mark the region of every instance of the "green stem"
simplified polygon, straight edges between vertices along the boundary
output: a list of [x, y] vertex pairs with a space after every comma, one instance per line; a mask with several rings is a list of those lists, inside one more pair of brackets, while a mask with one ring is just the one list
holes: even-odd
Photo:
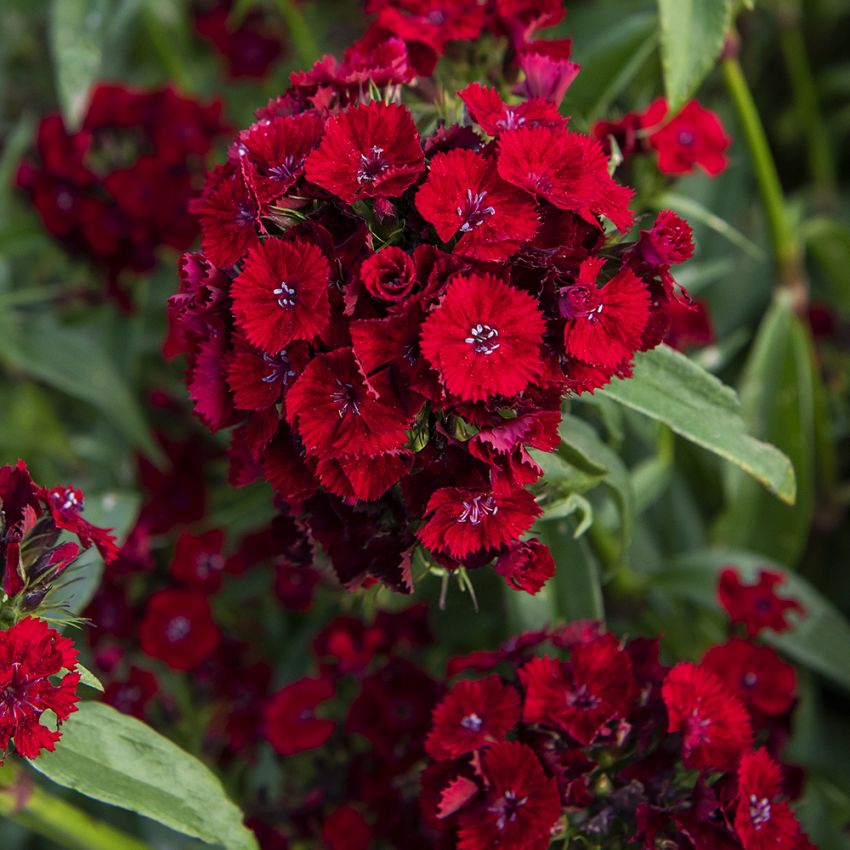
[[729, 55], [722, 60], [722, 68], [726, 86], [737, 115], [753, 166], [767, 221], [774, 258], [777, 266], [779, 285], [791, 291], [796, 310], [802, 310], [807, 300], [807, 286], [802, 271], [802, 252], [800, 243], [791, 224], [783, 191], [774, 159], [769, 147], [765, 131], [750, 90], [738, 60], [735, 56]]
[[320, 50], [309, 26], [302, 13], [292, 0], [276, 0], [279, 10], [288, 28], [290, 37], [300, 61], [308, 68], [320, 57]]
[[40, 787], [31, 783], [30, 776], [8, 764], [0, 771], [0, 814], [34, 833], [38, 834], [70, 850], [151, 850], [148, 845], [102, 821], [97, 820], [72, 804], [51, 794]]
[[834, 205], [836, 201], [836, 177], [829, 137], [819, 108], [817, 92], [801, 28], [801, 11], [798, 3], [793, 0], [780, 10], [780, 42], [792, 88], [797, 114], [798, 126], [802, 127], [806, 138], [810, 174], [823, 203], [827, 205]]

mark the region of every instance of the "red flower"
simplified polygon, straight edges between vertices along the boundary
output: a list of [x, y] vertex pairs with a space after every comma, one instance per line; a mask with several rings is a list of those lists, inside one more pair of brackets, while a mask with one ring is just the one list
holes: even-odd
[[267, 738], [278, 753], [288, 756], [321, 746], [329, 739], [335, 728], [335, 722], [329, 719], [317, 718], [314, 713], [319, 706], [334, 696], [334, 685], [327, 679], [305, 677], [285, 686], [271, 698], [265, 709], [265, 728]]
[[41, 489], [39, 493], [46, 503], [57, 527], [71, 532], [76, 535], [84, 548], [95, 546], [107, 564], [111, 563], [117, 557], [119, 549], [110, 529], [102, 529], [95, 526], [83, 517], [84, 501], [82, 491], [71, 487], [58, 487], [51, 490]]
[[252, 167], [251, 171], [253, 187], [261, 204], [270, 203], [290, 190], [304, 171], [307, 156], [318, 145], [324, 126], [321, 118], [314, 112], [305, 114], [261, 120], [241, 133], [238, 144], [244, 146], [245, 155]]
[[360, 813], [350, 805], [343, 805], [332, 812], [325, 820], [322, 827], [322, 839], [327, 850], [369, 850], [371, 845], [372, 831]]
[[726, 567], [721, 572], [717, 590], [719, 601], [727, 612], [732, 622], [743, 624], [751, 637], [757, 635], [762, 629], [769, 629], [776, 632], [784, 632], [792, 627], [787, 621], [787, 612], [794, 611], [801, 615], [805, 614], [805, 610], [801, 603], [794, 599], [787, 599], [778, 597], [774, 589], [785, 581], [785, 577], [779, 573], [764, 569], [759, 570], [758, 581], [754, 584], [744, 584], [741, 580], [738, 571], [733, 567]]
[[403, 106], [374, 101], [349, 109], [330, 119], [326, 126], [323, 140], [307, 159], [307, 179], [350, 204], [361, 198], [385, 197], [397, 197], [416, 181], [424, 166], [424, 158], [418, 133], [409, 111]]
[[544, 126], [563, 128], [566, 120], [560, 113], [555, 105], [543, 99], [535, 98], [515, 104], [508, 104], [503, 101], [495, 88], [482, 86], [478, 83], [472, 83], [459, 92], [471, 117], [487, 134], [498, 137], [501, 133], [521, 127]]
[[426, 750], [431, 757], [438, 760], [454, 759], [483, 747], [503, 740], [520, 718], [520, 703], [519, 694], [513, 686], [503, 684], [497, 675], [493, 674], [481, 680], [458, 682], [434, 709], [432, 728], [425, 742]]
[[725, 153], [730, 144], [730, 140], [716, 114], [700, 105], [696, 100], [690, 100], [677, 115], [667, 120], [668, 105], [665, 99], [661, 98], [653, 102], [641, 116], [641, 122], [644, 127], [650, 129], [665, 123], [649, 135], [649, 142], [656, 151], [658, 167], [664, 174], [675, 175], [691, 173], [697, 165], [711, 176], [716, 176], [727, 167], [727, 159]]
[[219, 529], [213, 529], [200, 535], [193, 535], [185, 531], [178, 538], [173, 559], [170, 566], [170, 572], [173, 578], [191, 588], [210, 593], [215, 591], [220, 587], [225, 563], [225, 559], [222, 553], [223, 545], [223, 532]]
[[630, 269], [624, 268], [601, 288], [597, 288], [595, 278], [602, 261], [590, 260], [583, 263], [576, 283], [561, 290], [559, 297], [559, 310], [565, 318], [564, 339], [566, 353], [587, 364], [608, 369], [617, 369], [628, 363], [641, 345], [642, 336], [650, 317], [650, 297], [646, 286]]
[[531, 659], [518, 673], [525, 692], [523, 707], [523, 722], [560, 726], [582, 745], [589, 745], [610, 721], [624, 717], [630, 709], [634, 691], [634, 679], [628, 654], [621, 649], [614, 635], [604, 634], [597, 638], [575, 646], [570, 661], [563, 663], [546, 656]]
[[782, 660], [774, 650], [765, 646], [758, 646], [740, 638], [733, 638], [722, 645], [711, 647], [700, 662], [700, 666], [712, 671], [750, 707], [768, 715], [780, 715], [792, 708], [796, 695], [796, 674], [794, 668]]
[[408, 296], [416, 283], [415, 265], [411, 256], [398, 247], [390, 246], [370, 256], [361, 266], [360, 276], [368, 292], [377, 298], [391, 302], [401, 301]]
[[674, 666], [665, 679], [662, 692], [668, 715], [668, 731], [683, 733], [682, 747], [685, 764], [690, 767], [731, 770], [735, 768], [741, 755], [751, 744], [752, 734], [748, 713], [739, 698], [724, 686], [723, 682], [712, 672], [687, 662]]
[[544, 323], [536, 302], [532, 297], [489, 275], [453, 278], [440, 305], [427, 318], [422, 329], [422, 351], [426, 358], [438, 371], [448, 390], [462, 399], [470, 401], [484, 401], [496, 395], [512, 396], [522, 392], [542, 369], [540, 350], [544, 328]]
[[761, 748], [742, 757], [739, 769], [738, 804], [735, 820], [735, 829], [745, 850], [801, 850], [809, 845], [788, 803], [779, 799], [782, 780], [781, 769], [770, 757], [765, 749]]
[[525, 79], [513, 89], [516, 94], [528, 98], [537, 98], [550, 102], [556, 107], [560, 105], [568, 89], [579, 73], [581, 66], [569, 59], [571, 44], [570, 39], [556, 41], [541, 40], [532, 42], [524, 46], [519, 55], [519, 64], [525, 75]]
[[536, 539], [522, 542], [517, 542], [504, 554], [500, 556], [495, 565], [496, 572], [505, 577], [506, 581], [515, 588], [533, 594], [538, 593], [555, 572], [555, 564], [549, 548]]
[[287, 395], [287, 418], [294, 423], [308, 451], [327, 457], [335, 457], [345, 454], [357, 457], [400, 450], [405, 442], [409, 418], [393, 395], [391, 387], [385, 386], [386, 392], [377, 397], [367, 389], [350, 347], [315, 356]]
[[219, 175], [213, 171], [212, 187], [190, 205], [190, 210], [200, 218], [202, 233], [202, 246], [205, 257], [222, 269], [228, 268], [238, 261], [253, 247], [260, 243], [256, 227], [260, 218], [256, 203], [239, 176], [235, 175], [216, 180]]
[[500, 136], [499, 175], [508, 182], [542, 198], [561, 209], [574, 211], [587, 218], [598, 215], [606, 216], [621, 230], [625, 231], [631, 226], [633, 217], [628, 208], [633, 192], [617, 183], [608, 175], [608, 161], [599, 142], [587, 136], [547, 127], [518, 128]]
[[299, 240], [290, 242], [269, 238], [249, 252], [242, 270], [232, 285], [233, 312], [237, 322], [250, 342], [269, 355], [275, 356], [294, 340], [311, 340], [325, 331], [329, 318], [328, 281], [330, 266], [317, 245]]
[[175, 670], [190, 670], [208, 658], [219, 647], [220, 633], [214, 621], [209, 604], [204, 596], [194, 591], [174, 590], [164, 590], [155, 594], [149, 599], [140, 630], [141, 649], [148, 655], [161, 660]]
[[483, 752], [481, 759], [481, 772], [485, 785], [481, 802], [461, 812], [458, 836], [458, 850], [545, 850], [549, 846], [552, 828], [561, 815], [560, 797], [554, 780], [547, 777], [532, 749], [519, 742], [496, 743]]
[[[78, 656], [70, 639], [61, 636], [42, 620], [28, 617], [0, 633], [0, 756], [7, 750], [10, 740], [14, 740], [16, 750], [22, 758], [32, 759], [37, 757], [42, 749], [53, 751], [61, 736], [60, 730], [54, 731], [39, 723], [43, 712], [48, 709], [54, 713], [60, 724], [76, 710], [76, 691], [81, 675], [75, 671]], [[63, 669], [70, 671], [63, 676], [59, 684], [52, 683], [50, 677], [58, 676]]]
[[485, 260], [503, 260], [515, 253], [523, 242], [532, 238], [536, 232], [538, 219], [533, 207], [525, 195], [499, 177], [492, 161], [473, 151], [458, 149], [445, 153], [436, 154], [431, 161], [428, 179], [416, 194], [416, 206], [422, 216], [434, 225], [440, 239], [446, 243], [458, 233], [462, 234], [455, 247], [454, 252]]
[[694, 250], [692, 229], [689, 224], [673, 211], [663, 209], [657, 216], [651, 230], [642, 230], [638, 249], [644, 261], [655, 266], [666, 266], [680, 264], [691, 258]]
[[492, 491], [448, 487], [437, 490], [427, 503], [426, 514], [431, 516], [419, 531], [419, 536], [425, 546], [434, 551], [444, 552], [456, 558], [463, 558], [473, 553], [496, 549], [513, 541], [530, 528], [541, 511], [533, 497], [527, 490], [517, 489], [508, 493], [496, 493]]
[[227, 369], [227, 382], [232, 392], [235, 406], [243, 410], [264, 411], [277, 404], [302, 371], [309, 358], [308, 345], [303, 342], [295, 342], [273, 355], [257, 350], [237, 336], [234, 340], [234, 349]]

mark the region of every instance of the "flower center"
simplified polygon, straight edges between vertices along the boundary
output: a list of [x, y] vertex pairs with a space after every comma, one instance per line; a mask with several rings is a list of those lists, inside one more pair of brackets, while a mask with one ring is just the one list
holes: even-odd
[[759, 830], [771, 820], [771, 806], [770, 801], [766, 798], [758, 798], [755, 794], [751, 794], [749, 800], [749, 813], [752, 823], [756, 830]]
[[475, 713], [471, 713], [461, 719], [460, 724], [464, 729], [474, 732], [479, 732], [483, 725], [483, 721], [481, 717]]
[[220, 554], [203, 552], [199, 555], [195, 561], [197, 576], [205, 578], [222, 570], [224, 566], [224, 559]]
[[237, 211], [235, 217], [235, 221], [238, 226], [243, 226], [253, 225], [254, 221], [254, 214], [250, 207], [245, 203], [240, 203], [237, 207]]
[[63, 491], [54, 495], [55, 500], [60, 503], [61, 510], [66, 511], [74, 510], [75, 511], [82, 511], [84, 508], [84, 500], [73, 489], [68, 488]]
[[360, 166], [357, 172], [357, 177], [358, 183], [372, 182], [390, 166], [383, 157], [383, 148], [373, 145], [368, 154], [361, 154], [360, 159]]
[[339, 389], [334, 392], [331, 397], [333, 401], [338, 407], [340, 419], [342, 418], [350, 411], [357, 415], [360, 415], [360, 409], [358, 400], [356, 394], [352, 385], [344, 383], [338, 379], [336, 381]]
[[694, 133], [688, 130], [681, 130], [678, 135], [678, 139], [679, 143], [685, 146], [690, 146], [696, 141], [696, 137]]
[[601, 314], [603, 307], [597, 287], [577, 284], [562, 289], [559, 296], [559, 308], [562, 316], [568, 319], [585, 318], [594, 321]]
[[587, 710], [595, 708], [599, 705], [600, 701], [598, 697], [590, 693], [586, 685], [583, 684], [568, 693], [566, 699], [567, 705], [582, 710]]
[[165, 634], [168, 641], [174, 643], [178, 642], [186, 638], [189, 634], [191, 630], [191, 622], [186, 616], [180, 615], [173, 618], [166, 627]]
[[464, 341], [468, 344], [472, 345], [475, 352], [480, 354], [489, 355], [496, 351], [500, 347], [500, 343], [497, 341], [499, 334], [498, 330], [486, 324], [478, 323], [471, 327], [468, 337]]
[[526, 119], [522, 116], [518, 116], [512, 109], [507, 109], [503, 118], [497, 121], [497, 126], [505, 130], [510, 130], [518, 128], [522, 126], [526, 123]]
[[488, 216], [494, 215], [496, 211], [493, 206], [484, 206], [487, 191], [475, 193], [469, 187], [465, 200], [456, 209], [457, 214], [462, 220], [460, 231], [466, 233], [483, 224]]
[[268, 169], [269, 176], [275, 179], [282, 181], [291, 179], [302, 166], [304, 161], [304, 158], [296, 158], [294, 155], [290, 154], [285, 156], [281, 162]]
[[275, 383], [282, 381], [284, 385], [288, 384], [290, 378], [294, 377], [296, 373], [290, 367], [291, 365], [285, 349], [283, 349], [275, 357], [265, 353], [262, 358], [269, 368], [269, 372], [261, 378], [263, 383]]
[[519, 798], [515, 791], [509, 790], [504, 792], [503, 797], [497, 800], [492, 806], [488, 807], [488, 811], [497, 815], [496, 826], [499, 831], [503, 830], [508, 823], [516, 822], [518, 810], [528, 802], [528, 796]]
[[743, 685], [747, 688], [751, 688], [756, 685], [758, 678], [756, 672], [749, 671], [742, 676], [742, 681]]
[[498, 505], [492, 495], [478, 495], [467, 501], [463, 501], [463, 508], [456, 522], [463, 523], [468, 522], [474, 526], [479, 524], [485, 516], [494, 516], [498, 511]]
[[296, 305], [297, 299], [297, 294], [295, 289], [291, 287], [285, 282], [281, 281], [278, 287], [273, 290], [273, 294], [277, 296], [277, 304], [283, 308], [290, 309]]

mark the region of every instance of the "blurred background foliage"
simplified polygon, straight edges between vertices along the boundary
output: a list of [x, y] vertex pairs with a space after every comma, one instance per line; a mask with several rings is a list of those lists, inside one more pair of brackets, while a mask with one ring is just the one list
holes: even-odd
[[[644, 211], [672, 207], [688, 217], [695, 230], [697, 255], [679, 274], [680, 283], [707, 305], [716, 340], [692, 353], [699, 363], [738, 390], [750, 431], [782, 448], [795, 464], [799, 501], [789, 508], [736, 470], [604, 394], [571, 404], [587, 424], [572, 433], [587, 469], [604, 469], [564, 514], [544, 521], [541, 533], [555, 550], [559, 571], [553, 584], [537, 598], [514, 593], [506, 602], [493, 574], [475, 577], [480, 612], [473, 619], [468, 595], [454, 592], [431, 620], [444, 646], [456, 650], [492, 646], [515, 628], [536, 626], [547, 620], [605, 615], [613, 629], [662, 634], [670, 657], [693, 656], [723, 633], [712, 589], [719, 567], [734, 562], [746, 573], [768, 563], [789, 573], [812, 621], [783, 649], [809, 669], [802, 683], [802, 707], [788, 757], [809, 768], [811, 779], [800, 813], [813, 839], [826, 850], [849, 846], [850, 779], [850, 527], [845, 521], [850, 489], [850, 60], [850, 8], [845, 0], [764, 0], [739, 15], [737, 51], [777, 168], [786, 205], [788, 245], [773, 241], [727, 69], [712, 71], [700, 90], [700, 101], [718, 112], [734, 140], [728, 169], [716, 179], [694, 174], [669, 189], [653, 170], [637, 167], [628, 175]], [[13, 176], [42, 115], [60, 110], [73, 121], [93, 80], [115, 80], [138, 87], [172, 83], [183, 93], [224, 99], [226, 120], [234, 129], [248, 125], [255, 109], [286, 88], [289, 73], [327, 52], [338, 52], [366, 27], [357, 0], [239, 0], [231, 10], [231, 23], [263, 6], [268, 26], [284, 44], [280, 56], [261, 79], [231, 79], [221, 56], [196, 32], [190, 0], [4, 0], [0, 51], [0, 462], [26, 458], [37, 481], [80, 485], [118, 528], [129, 526], [137, 508], [136, 459], [140, 453], [161, 464], [158, 411], [150, 398], [159, 391], [182, 401], [181, 434], [211, 440], [191, 417], [178, 365], [164, 363], [165, 301], [176, 288], [176, 254], [164, 250], [154, 273], [128, 281], [129, 310], [106, 298], [97, 272], [53, 243], [25, 198], [13, 190]], [[640, 108], [664, 91], [657, 5], [653, 0], [574, 0], [558, 35], [570, 35], [583, 70], [563, 104], [575, 129]], [[261, 484], [240, 492], [228, 488], [223, 461], [213, 462], [210, 524], [246, 531], [268, 519], [271, 499]], [[276, 630], [304, 642], [337, 600]], [[5, 850], [53, 846], [3, 822], [0, 843]], [[187, 843], [146, 824], [151, 846], [182, 847]], [[342, 601], [349, 606], [394, 605], [394, 601], [371, 594]], [[440, 583], [429, 579], [417, 594], [435, 602]]]

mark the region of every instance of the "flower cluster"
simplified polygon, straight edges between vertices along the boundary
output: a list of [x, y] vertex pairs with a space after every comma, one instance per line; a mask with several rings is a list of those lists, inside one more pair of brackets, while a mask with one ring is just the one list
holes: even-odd
[[123, 272], [148, 272], [156, 262], [156, 251], [161, 245], [184, 251], [197, 237], [197, 223], [187, 210], [215, 137], [224, 131], [219, 101], [206, 105], [178, 94], [171, 88], [138, 92], [116, 84], [100, 84], [93, 92], [80, 130], [69, 130], [58, 113], [42, 118], [37, 135], [37, 161], [21, 163], [16, 184], [27, 193], [47, 230], [71, 251], [83, 255], [106, 274], [111, 293], [122, 294], [118, 288]]
[[[263, 476], [275, 489], [283, 509], [306, 522], [310, 535], [328, 553], [341, 583], [352, 589], [372, 579], [409, 592], [412, 559], [427, 548], [426, 561], [451, 569], [481, 566], [494, 560], [510, 585], [535, 593], [553, 572], [553, 559], [539, 541], [521, 539], [541, 512], [528, 488], [542, 473], [528, 451], [556, 449], [562, 397], [598, 389], [614, 376], [629, 376], [633, 355], [663, 340], [671, 307], [686, 299], [669, 272], [693, 253], [690, 228], [678, 215], [665, 211], [631, 243], [623, 240], [634, 224], [630, 190], [613, 180], [601, 142], [570, 129], [557, 107], [577, 72], [568, 41], [544, 41], [534, 35], [563, 17], [563, 4], [501, 0], [492, 4], [370, 1], [366, 8], [377, 15], [364, 38], [349, 48], [341, 61], [325, 56], [309, 71], [292, 74], [290, 89], [257, 112], [257, 120], [234, 139], [226, 162], [213, 171], [193, 208], [201, 221], [203, 251], [182, 257], [180, 292], [171, 298], [168, 354], [188, 354], [187, 384], [197, 413], [212, 430], [232, 428], [230, 482], [241, 486]], [[451, 95], [435, 95], [430, 75], [449, 42], [472, 51], [485, 31], [498, 41], [521, 81], [508, 91], [471, 83], [453, 101], [462, 121], [419, 133]]]
[[[79, 556], [81, 547], [86, 549], [94, 545], [108, 564], [115, 559], [118, 549], [110, 531], [95, 526], [83, 516], [84, 500], [82, 492], [74, 487], [58, 487], [51, 489], [38, 486], [32, 479], [25, 463], [19, 459], [17, 465], [0, 466], [0, 563], [3, 569], [2, 599], [19, 611], [32, 612], [49, 603], [48, 597], [60, 578]], [[63, 530], [75, 535], [79, 544], [70, 541], [59, 543]]]
[[436, 707], [426, 745], [431, 761], [422, 778], [421, 802], [425, 818], [442, 832], [442, 847], [463, 850], [546, 850], [552, 841], [579, 841], [587, 847], [633, 846], [722, 847], [761, 850], [768, 847], [801, 850], [811, 847], [789, 806], [791, 768], [784, 777], [778, 754], [786, 740], [796, 695], [795, 671], [771, 649], [735, 637], [709, 650], [699, 664], [681, 662], [669, 669], [659, 662], [657, 639], [619, 640], [593, 623], [575, 623], [558, 630], [525, 634], [507, 644], [500, 653], [481, 652], [452, 661], [449, 672], [479, 674], [457, 682]]

